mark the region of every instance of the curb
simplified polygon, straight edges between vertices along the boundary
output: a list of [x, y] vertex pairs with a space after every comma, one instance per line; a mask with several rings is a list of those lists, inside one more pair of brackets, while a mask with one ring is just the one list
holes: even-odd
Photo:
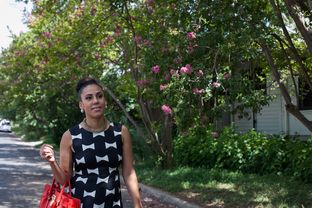
[[171, 194], [161, 190], [154, 188], [148, 186], [141, 183], [138, 185], [140, 185], [141, 191], [153, 196], [164, 202], [170, 203], [178, 208], [201, 208], [200, 206], [187, 202], [172, 195]]

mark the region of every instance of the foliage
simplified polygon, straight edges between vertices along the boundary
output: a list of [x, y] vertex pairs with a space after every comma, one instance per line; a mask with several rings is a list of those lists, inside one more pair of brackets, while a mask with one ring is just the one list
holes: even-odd
[[312, 170], [308, 164], [311, 162], [311, 157], [308, 156], [312, 153], [312, 140], [303, 141], [285, 136], [270, 136], [251, 130], [247, 133], [243, 134], [238, 134], [231, 128], [225, 128], [222, 132], [217, 134], [209, 129], [200, 128], [202, 129], [195, 129], [188, 135], [178, 137], [175, 141], [175, 146], [174, 157], [178, 165], [187, 166], [198, 167], [219, 168], [233, 170], [238, 170], [247, 173], [268, 174], [287, 175], [292, 176], [301, 180], [311, 182], [312, 180]]
[[[267, 76], [269, 71], [267, 65], [263, 59], [260, 44], [264, 39], [274, 49], [273, 53], [281, 68], [287, 64], [280, 47], [272, 34], [281, 35], [282, 33], [272, 7], [268, 1], [258, 0], [245, 0], [238, 2], [193, 0], [123, 1], [117, 0], [91, 1], [69, 0], [60, 1], [36, 0], [31, 14], [27, 17], [30, 30], [24, 34], [16, 37], [8, 49], [4, 50], [0, 58], [0, 96], [0, 114], [14, 121], [22, 132], [35, 139], [48, 138], [57, 143], [63, 132], [82, 118], [78, 108], [74, 87], [78, 79], [86, 75], [91, 75], [99, 79], [117, 98], [107, 96], [109, 105], [106, 114], [111, 120], [127, 122], [128, 117], [119, 113], [120, 106], [114, 103], [117, 99], [135, 121], [143, 123], [144, 132], [145, 140], [158, 155], [159, 161], [166, 161], [170, 164], [172, 153], [172, 143], [173, 135], [193, 135], [189, 131], [207, 126], [215, 127], [216, 121], [224, 114], [237, 113], [244, 115], [245, 108], [250, 108], [255, 112], [259, 112], [272, 98], [264, 93], [265, 89], [258, 87], [259, 81], [266, 83], [263, 77], [259, 79], [256, 69], [261, 70], [260, 75]], [[304, 51], [304, 46], [295, 32], [291, 35], [297, 40], [296, 46]], [[217, 160], [223, 166], [236, 164], [226, 164], [226, 159], [210, 157], [212, 161]], [[211, 155], [206, 149], [203, 140], [201, 151]], [[200, 163], [204, 154], [196, 159], [195, 164]], [[234, 160], [244, 164], [240, 155]], [[190, 137], [188, 142], [196, 144], [194, 137]], [[219, 148], [220, 155], [227, 156]], [[241, 143], [228, 143], [234, 146]]]

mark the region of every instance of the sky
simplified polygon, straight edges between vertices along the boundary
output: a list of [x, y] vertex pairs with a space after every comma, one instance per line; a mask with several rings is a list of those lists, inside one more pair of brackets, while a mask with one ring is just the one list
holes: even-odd
[[19, 33], [27, 31], [27, 27], [23, 22], [23, 11], [25, 7], [29, 12], [31, 10], [31, 6], [30, 4], [26, 5], [25, 3], [17, 2], [14, 1], [16, 0], [0, 0], [0, 50], [3, 48], [7, 48], [12, 40], [10, 37], [11, 35], [10, 30], [16, 35], [21, 34]]

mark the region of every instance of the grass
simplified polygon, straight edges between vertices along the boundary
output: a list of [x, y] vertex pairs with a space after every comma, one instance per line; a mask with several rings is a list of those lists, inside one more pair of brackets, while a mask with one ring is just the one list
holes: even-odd
[[312, 207], [312, 184], [307, 184], [284, 176], [270, 175], [261, 176], [253, 174], [245, 174], [238, 172], [233, 172], [224, 170], [197, 168], [180, 168], [165, 170], [144, 167], [142, 164], [136, 166], [136, 170], [140, 182], [169, 192], [183, 199], [197, 204], [203, 207], [248, 208], [305, 208]]

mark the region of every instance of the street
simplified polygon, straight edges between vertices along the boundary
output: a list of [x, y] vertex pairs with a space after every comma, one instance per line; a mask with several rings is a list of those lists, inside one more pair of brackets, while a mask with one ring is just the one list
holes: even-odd
[[[42, 160], [39, 155], [38, 150], [34, 146], [36, 142], [24, 142], [19, 138], [15, 137], [12, 133], [6, 133], [0, 132], [0, 188], [1, 192], [0, 197], [0, 208], [33, 208], [38, 207], [44, 184], [51, 182], [51, 172], [48, 163]], [[142, 193], [142, 200], [144, 207], [153, 208], [151, 207], [164, 208], [174, 208], [175, 206], [164, 202], [146, 193]], [[126, 187], [122, 186], [123, 203], [125, 208], [131, 208], [132, 206], [131, 200], [127, 192]]]

